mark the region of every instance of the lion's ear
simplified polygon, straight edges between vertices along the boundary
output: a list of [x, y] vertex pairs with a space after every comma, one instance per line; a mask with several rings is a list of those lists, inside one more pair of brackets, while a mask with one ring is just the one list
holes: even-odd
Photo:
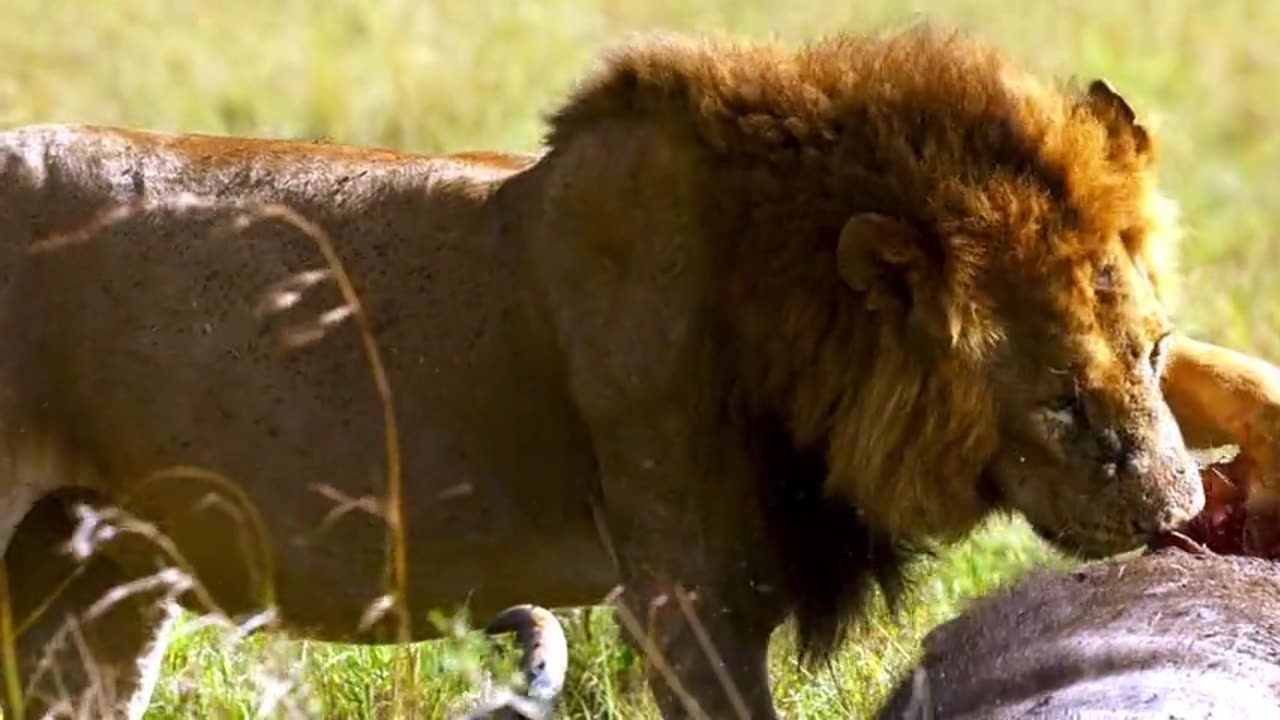
[[956, 344], [961, 331], [959, 315], [948, 305], [944, 277], [944, 257], [931, 251], [926, 238], [908, 224], [877, 213], [861, 213], [850, 218], [841, 230], [837, 251], [837, 266], [842, 279], [850, 288], [864, 296], [867, 309], [911, 320], [935, 336]]
[[1086, 96], [1088, 106], [1093, 113], [1106, 126], [1113, 140], [1128, 139], [1133, 143], [1134, 151], [1142, 157], [1151, 152], [1151, 141], [1148, 131], [1138, 120], [1136, 114], [1130, 105], [1108, 81], [1098, 77], [1089, 84]]

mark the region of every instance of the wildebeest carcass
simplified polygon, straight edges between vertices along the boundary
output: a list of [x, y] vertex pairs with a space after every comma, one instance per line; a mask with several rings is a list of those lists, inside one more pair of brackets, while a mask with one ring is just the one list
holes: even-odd
[[978, 601], [958, 618], [934, 630], [926, 639], [923, 659], [900, 683], [878, 716], [882, 720], [950, 719], [1183, 718], [1280, 718], [1280, 567], [1270, 551], [1243, 538], [1243, 495], [1239, 464], [1208, 468], [1204, 474], [1209, 506], [1187, 529], [1183, 549], [1165, 547], [1143, 555], [1094, 564], [1071, 572], [1039, 571], [993, 596]]

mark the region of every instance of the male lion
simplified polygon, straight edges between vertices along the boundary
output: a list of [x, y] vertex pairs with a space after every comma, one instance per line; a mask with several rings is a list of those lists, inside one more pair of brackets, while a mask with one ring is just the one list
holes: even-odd
[[[665, 716], [774, 717], [765, 656], [772, 630], [794, 616], [807, 656], [830, 651], [874, 580], [893, 590], [909, 552], [932, 541], [958, 538], [994, 509], [1020, 510], [1050, 540], [1091, 557], [1131, 549], [1197, 513], [1204, 492], [1159, 384], [1165, 368], [1196, 367], [1161, 304], [1173, 225], [1153, 182], [1153, 142], [1122, 99], [1101, 82], [1083, 92], [1034, 80], [974, 41], [921, 28], [883, 37], [838, 37], [799, 51], [663, 40], [621, 51], [551, 118], [547, 152], [539, 157], [429, 157], [327, 145], [156, 134], [94, 127], [31, 127], [0, 135], [2, 420], [6, 454], [6, 558], [21, 679], [30, 686], [39, 648], [70, 613], [82, 613], [106, 587], [154, 573], [161, 553], [136, 533], [118, 533], [70, 585], [59, 584], [73, 565], [50, 544], [73, 530], [75, 508], [122, 506], [167, 536], [198, 584], [181, 596], [189, 607], [243, 615], [272, 606], [278, 627], [311, 639], [393, 641], [388, 622], [362, 623], [369, 602], [385, 592], [386, 525], [373, 513], [341, 511], [382, 493], [395, 454], [383, 451], [383, 409], [357, 322], [344, 322], [311, 240], [291, 223], [264, 221], [223, 230], [255, 203], [285, 204], [330, 233], [360, 295], [384, 362], [403, 449], [399, 512], [386, 514], [406, 542], [393, 564], [415, 637], [431, 637], [422, 612], [465, 601], [479, 618], [515, 603], [567, 606], [598, 603], [619, 583], [623, 621], [650, 630], [651, 687]], [[43, 711], [54, 689], [125, 697], [151, 621], [141, 594], [104, 615], [82, 616], [58, 686], [46, 673], [25, 693], [27, 711]], [[136, 209], [89, 233], [32, 247], [125, 202]], [[267, 329], [287, 331], [301, 321], [313, 342], [282, 356]], [[192, 474], [148, 478], [173, 465], [205, 467], [230, 479], [220, 484]], [[113, 673], [73, 673], [81, 649]], [[225, 206], [164, 201], [190, 193]]]

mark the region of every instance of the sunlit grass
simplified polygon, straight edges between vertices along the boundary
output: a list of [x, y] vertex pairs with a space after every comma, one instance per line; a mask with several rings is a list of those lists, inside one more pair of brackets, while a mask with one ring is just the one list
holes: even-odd
[[[1045, 71], [1083, 77], [1106, 76], [1159, 131], [1163, 140], [1163, 179], [1183, 209], [1189, 232], [1184, 252], [1186, 302], [1177, 319], [1196, 335], [1280, 359], [1280, 302], [1276, 302], [1280, 179], [1280, 69], [1280, 5], [1240, 0], [1094, 0], [1030, 3], [977, 0], [826, 2], [619, 0], [250, 1], [128, 0], [106, 3], [6, 0], [0, 4], [0, 125], [49, 121], [116, 123], [160, 129], [313, 138], [432, 151], [478, 148], [534, 150], [542, 133], [542, 119], [590, 66], [599, 50], [636, 30], [673, 29], [800, 41], [842, 28], [872, 28], [909, 19], [918, 11], [988, 36]], [[266, 697], [281, 688], [303, 716], [358, 718], [386, 716], [397, 648], [354, 648], [256, 637], [230, 648], [219, 630], [191, 630], [189, 617], [168, 658], [151, 717], [253, 717]], [[809, 674], [785, 660], [786, 633], [775, 644], [775, 688], [785, 717], [854, 718], [868, 713], [914, 653], [921, 634], [962, 607], [967, 599], [1005, 583], [1034, 564], [1066, 561], [1051, 555], [1017, 523], [999, 522], [922, 568], [916, 599], [900, 616], [876, 615], [829, 667]], [[634, 656], [622, 647], [607, 613], [565, 614], [574, 655], [564, 709], [569, 718], [653, 717]], [[443, 717], [475, 690], [477, 647], [472, 638], [421, 646], [419, 704], [423, 717]]]

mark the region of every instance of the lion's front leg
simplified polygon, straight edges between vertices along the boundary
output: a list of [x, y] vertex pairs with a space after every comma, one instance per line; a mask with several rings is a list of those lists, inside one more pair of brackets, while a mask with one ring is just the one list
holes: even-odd
[[745, 457], [709, 428], [696, 428], [676, 414], [613, 425], [598, 436], [602, 470], [601, 535], [614, 551], [623, 585], [616, 611], [625, 639], [645, 657], [650, 688], [665, 718], [776, 718], [767, 673], [767, 654], [770, 635], [784, 615], [771, 596], [755, 587], [762, 537], [738, 496], [748, 484], [733, 480], [746, 477]]
[[[711, 243], [704, 235], [700, 155], [683, 133], [619, 122], [598, 124], [541, 166], [548, 192], [537, 218], [542, 236], [564, 239], [538, 247], [531, 255], [567, 368], [570, 392], [592, 437], [600, 478], [597, 506], [602, 538], [613, 548], [623, 586], [618, 618], [642, 635], [622, 632], [636, 646], [653, 650], [647, 675], [664, 717], [752, 718], [775, 718], [765, 665], [769, 635], [782, 618], [773, 596], [755, 592], [751, 574], [768, 554], [754, 499], [743, 496], [755, 488], [745, 444], [726, 424], [723, 413], [729, 365], [709, 308], [718, 291]], [[678, 586], [694, 594], [692, 621], [673, 589]], [[605, 148], [610, 162], [598, 162]]]
[[768, 632], [743, 621], [741, 608], [734, 609], [737, 592], [723, 592], [706, 582], [675, 583], [651, 577], [630, 579], [615, 611], [627, 642], [645, 657], [647, 679], [663, 718], [718, 718], [775, 719], [767, 668]]

